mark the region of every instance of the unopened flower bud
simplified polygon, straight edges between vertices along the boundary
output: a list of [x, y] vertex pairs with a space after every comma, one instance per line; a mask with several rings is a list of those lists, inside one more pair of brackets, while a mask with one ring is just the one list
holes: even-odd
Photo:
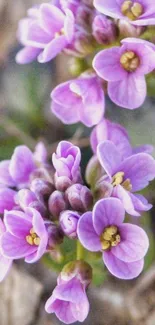
[[56, 191], [53, 192], [50, 196], [48, 202], [48, 206], [49, 210], [52, 215], [52, 216], [57, 217], [59, 217], [60, 213], [65, 210], [67, 209], [68, 205], [64, 195], [62, 192], [56, 190]]
[[132, 24], [131, 25], [128, 21], [124, 20], [119, 20], [118, 22], [118, 26], [121, 36], [126, 37], [138, 37], [145, 31], [145, 27], [143, 26], [136, 26]]
[[96, 155], [95, 155], [93, 156], [92, 156], [87, 165], [85, 175], [86, 180], [89, 185], [91, 185], [91, 186], [93, 189], [95, 185], [97, 180], [100, 179], [100, 178], [103, 174], [103, 169], [100, 164]]
[[87, 187], [80, 184], [75, 184], [68, 188], [66, 192], [66, 196], [68, 200], [70, 205], [71, 205], [72, 209], [79, 211], [84, 212], [90, 209], [91, 207], [93, 202], [93, 198], [91, 192]]
[[47, 211], [47, 210], [44, 204], [40, 201], [37, 200], [32, 202], [29, 204], [29, 207], [33, 208], [40, 212], [40, 213], [42, 217], [46, 217]]
[[45, 224], [48, 234], [48, 249], [53, 249], [58, 245], [60, 245], [63, 241], [63, 233], [60, 227], [54, 223], [49, 221], [50, 222], [46, 222]]
[[92, 269], [90, 265], [84, 261], [80, 260], [78, 261], [74, 261], [70, 262], [66, 265], [64, 267], [60, 275], [61, 279], [65, 281], [69, 280], [76, 276], [85, 287], [87, 287], [90, 283], [92, 279]]
[[107, 18], [103, 15], [97, 15], [94, 19], [92, 27], [93, 29], [93, 35], [98, 43], [101, 44], [107, 44], [111, 43], [115, 40], [117, 32], [116, 31], [116, 27], [113, 21]]
[[64, 192], [72, 183], [70, 179], [68, 177], [64, 176], [57, 176], [57, 174], [55, 174], [55, 186], [57, 190]]
[[78, 238], [77, 237], [77, 229], [78, 221], [80, 217], [80, 215], [76, 212], [68, 210], [67, 210], [63, 212], [62, 212], [60, 216], [60, 225], [62, 230], [65, 235], [72, 239]]
[[36, 194], [36, 196], [40, 198], [41, 197], [46, 200], [54, 190], [54, 185], [47, 181], [39, 178], [35, 178], [31, 183], [31, 186], [30, 187], [32, 191]]
[[36, 162], [37, 163], [46, 163], [47, 159], [47, 151], [45, 146], [43, 142], [40, 142], [36, 145], [35, 150], [33, 155]]

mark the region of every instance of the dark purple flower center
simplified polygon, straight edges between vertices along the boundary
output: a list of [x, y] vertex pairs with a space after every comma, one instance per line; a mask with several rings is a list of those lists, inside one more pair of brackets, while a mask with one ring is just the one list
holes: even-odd
[[121, 7], [121, 11], [123, 15], [127, 17], [131, 20], [135, 20], [142, 15], [143, 11], [143, 7], [140, 3], [135, 1], [136, 2], [130, 1], [124, 1]]
[[103, 232], [100, 237], [101, 247], [102, 245], [102, 250], [107, 250], [118, 245], [120, 243], [121, 239], [120, 235], [118, 231], [118, 228], [115, 226], [110, 226], [106, 228], [105, 228]]
[[26, 236], [26, 240], [28, 244], [32, 246], [33, 245], [39, 246], [40, 244], [40, 239], [35, 232], [33, 228], [31, 228], [30, 231], [29, 235]]
[[120, 62], [122, 66], [125, 70], [129, 72], [133, 72], [137, 69], [140, 64], [140, 60], [138, 56], [132, 51], [128, 51], [123, 54], [122, 55], [120, 59]]
[[132, 189], [132, 185], [130, 181], [130, 179], [128, 179], [124, 180], [124, 172], [117, 172], [112, 178], [112, 183], [113, 187], [114, 187], [118, 185], [122, 185], [122, 187], [128, 191], [131, 191]]

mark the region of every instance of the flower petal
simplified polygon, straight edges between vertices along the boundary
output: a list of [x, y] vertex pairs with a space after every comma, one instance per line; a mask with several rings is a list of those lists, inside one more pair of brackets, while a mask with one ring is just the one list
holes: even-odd
[[121, 202], [116, 198], [106, 198], [98, 201], [95, 205], [93, 211], [93, 222], [94, 228], [98, 235], [102, 235], [101, 234], [107, 226], [109, 226], [113, 225], [118, 226], [123, 222], [125, 215], [125, 211]]
[[15, 205], [15, 196], [17, 192], [8, 188], [2, 188], [4, 187], [0, 188], [0, 213], [4, 213], [4, 210], [11, 210]]
[[115, 145], [110, 141], [105, 141], [101, 143], [100, 143], [97, 148], [97, 156], [99, 160], [100, 163], [108, 175], [109, 176], [113, 176], [118, 170], [119, 166], [121, 163], [122, 159], [121, 155], [118, 151]]
[[15, 59], [18, 64], [26, 64], [30, 63], [37, 58], [39, 54], [40, 54], [42, 50], [40, 49], [28, 46], [25, 47], [17, 53], [16, 57]]
[[10, 174], [9, 171], [10, 160], [3, 160], [5, 161], [1, 161], [0, 164], [0, 184], [2, 184], [6, 186], [14, 187], [15, 185], [15, 183]]
[[7, 275], [12, 265], [12, 260], [5, 257], [0, 254], [0, 282], [2, 282]]
[[149, 181], [153, 180], [155, 177], [155, 160], [149, 154], [143, 153], [138, 153], [140, 154], [133, 155], [129, 157], [124, 161], [121, 163], [120, 167], [120, 171], [123, 171], [125, 174], [125, 179], [130, 179], [130, 181], [132, 185], [132, 191], [138, 191], [146, 187], [149, 183]]
[[95, 57], [93, 61], [93, 67], [99, 76], [100, 77], [108, 81], [115, 81], [122, 80], [127, 77], [127, 73], [122, 67], [120, 63], [120, 47], [112, 47], [114, 48], [104, 50], [99, 52]]
[[23, 145], [24, 146], [19, 146], [15, 149], [11, 159], [9, 168], [10, 174], [14, 180], [18, 183], [24, 183], [28, 181], [31, 173], [35, 168], [34, 160], [33, 159], [33, 155], [29, 148]]
[[139, 212], [135, 209], [133, 200], [132, 200], [130, 196], [130, 192], [126, 191], [121, 185], [117, 185], [113, 190], [112, 196], [120, 199], [126, 212], [134, 216], [140, 216]]
[[32, 223], [25, 218], [25, 213], [24, 213], [20, 211], [13, 210], [9, 212], [7, 211], [6, 210], [4, 217], [4, 222], [7, 230], [13, 235], [19, 238], [24, 238], [29, 234], [30, 230], [32, 227]]
[[118, 278], [127, 280], [135, 278], [142, 272], [144, 265], [144, 259], [134, 262], [130, 263], [127, 263], [122, 261], [116, 257], [110, 252], [104, 252], [103, 256], [103, 260], [110, 273], [112, 274]]
[[104, 14], [113, 18], [118, 18], [116, 19], [122, 18], [123, 14], [122, 16], [120, 9], [120, 6], [118, 2], [119, 1], [113, 0], [95, 0], [94, 3], [95, 8], [100, 12]]
[[149, 241], [146, 233], [143, 229], [136, 225], [125, 223], [127, 224], [124, 224], [119, 227], [119, 231], [121, 239], [121, 241], [117, 246], [112, 248], [112, 254], [119, 259], [123, 261], [128, 263], [137, 261], [143, 258], [146, 254], [148, 250], [149, 245]]
[[10, 233], [9, 232], [5, 232], [2, 236], [0, 240], [0, 244], [2, 253], [5, 257], [13, 259], [19, 259], [31, 254], [36, 251], [36, 247], [34, 246], [32, 246], [27, 243], [25, 238], [19, 238], [14, 236]]
[[92, 213], [90, 212], [85, 212], [87, 213], [83, 214], [79, 220], [78, 225], [77, 233], [80, 241], [85, 248], [91, 251], [97, 251], [101, 250], [101, 244], [98, 236], [94, 229], [92, 218]]
[[48, 45], [46, 45], [45, 49], [43, 51], [38, 57], [38, 62], [43, 63], [44, 63], [48, 62], [54, 58], [66, 47], [67, 43], [66, 37], [63, 35], [62, 35], [58, 37], [53, 39], [54, 40], [50, 41]]
[[135, 73], [128, 73], [128, 75], [123, 79], [118, 81], [110, 82], [109, 81], [108, 88], [108, 94], [111, 100], [118, 105], [125, 108], [130, 109], [135, 109], [141, 106], [143, 103], [145, 99], [147, 91], [146, 88], [146, 82], [144, 76], [140, 76]]

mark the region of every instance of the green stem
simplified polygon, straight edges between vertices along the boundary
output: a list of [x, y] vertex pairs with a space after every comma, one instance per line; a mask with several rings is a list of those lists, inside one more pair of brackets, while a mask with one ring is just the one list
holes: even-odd
[[84, 258], [84, 248], [81, 244], [79, 240], [77, 240], [77, 260], [85, 259]]

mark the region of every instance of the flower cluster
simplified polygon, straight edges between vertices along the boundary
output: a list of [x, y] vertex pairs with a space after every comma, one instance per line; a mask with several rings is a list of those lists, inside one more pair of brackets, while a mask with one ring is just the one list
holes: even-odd
[[[51, 159], [43, 143], [38, 143], [33, 153], [27, 146], [17, 146], [10, 160], [0, 161], [0, 212], [2, 216], [0, 224], [0, 280], [4, 279], [11, 267], [13, 260], [24, 258], [26, 263], [34, 263], [47, 253], [54, 257], [66, 237], [71, 240], [77, 240], [77, 257], [63, 268], [58, 278], [57, 285], [47, 302], [45, 308], [48, 313], [54, 313], [62, 322], [69, 324], [78, 321], [83, 322], [90, 311], [86, 291], [92, 279], [92, 269], [89, 264], [89, 250], [93, 259], [99, 253], [104, 264], [111, 274], [121, 279], [132, 279], [138, 276], [143, 270], [144, 261], [149, 245], [148, 237], [144, 230], [134, 223], [134, 217], [140, 217], [143, 212], [150, 210], [152, 206], [140, 192], [155, 178], [155, 161], [151, 154], [154, 148], [148, 144], [133, 148], [125, 128], [104, 118], [106, 91], [112, 101], [122, 107], [133, 110], [143, 104], [147, 91], [145, 76], [155, 70], [155, 45], [145, 35], [149, 25], [155, 25], [155, 4], [149, 0], [130, 1], [120, 0], [95, 0], [94, 4], [88, 0], [57, 0], [49, 3], [43, 3], [28, 10], [28, 17], [19, 22], [18, 37], [24, 48], [16, 55], [16, 61], [20, 64], [29, 63], [36, 59], [41, 63], [48, 62], [62, 52], [74, 57], [76, 75], [72, 79], [57, 86], [51, 93], [52, 102], [51, 108], [54, 113], [63, 123], [70, 124], [80, 122], [89, 127], [95, 126], [90, 135], [90, 143], [93, 153], [92, 158], [88, 161], [84, 179], [81, 172], [81, 152], [79, 147], [67, 141], [60, 141]], [[129, 223], [126, 219], [127, 211]]]

